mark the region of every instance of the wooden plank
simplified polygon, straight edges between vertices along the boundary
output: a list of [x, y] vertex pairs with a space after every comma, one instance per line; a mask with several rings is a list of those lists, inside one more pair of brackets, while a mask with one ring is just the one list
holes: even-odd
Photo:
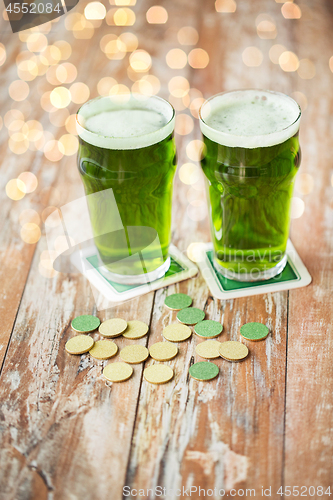
[[[200, 340], [196, 337], [180, 345], [180, 355], [169, 363], [176, 371], [176, 379], [165, 387], [154, 387], [143, 381], [132, 444], [131, 459], [125, 485], [138, 490], [161, 486], [167, 489], [197, 486], [207, 489], [222, 488], [228, 491], [233, 488], [256, 489], [257, 496], [261, 497], [261, 487], [277, 490], [282, 481], [284, 420], [286, 341], [288, 307], [288, 292], [272, 294], [231, 301], [217, 301], [212, 298], [201, 276], [172, 288], [167, 292], [180, 291], [191, 294], [196, 307], [205, 308], [208, 318], [224, 322], [224, 332], [220, 340], [239, 340], [239, 328], [245, 322], [260, 321], [270, 326], [272, 333], [265, 343], [249, 344], [251, 355], [244, 363], [232, 364], [222, 360], [215, 361], [221, 368], [221, 375], [216, 381], [204, 384], [189, 379], [188, 372], [192, 357], [197, 361], [201, 359], [195, 355], [195, 346]], [[212, 61], [205, 70], [193, 71], [190, 78], [191, 87], [196, 87], [207, 96], [227, 89], [247, 87], [269, 87], [291, 92], [294, 79], [271, 64], [269, 73], [266, 66], [258, 68], [245, 68], [240, 55], [246, 46], [255, 45], [261, 48], [266, 59], [269, 47], [275, 42], [256, 39], [255, 19], [259, 12], [267, 12], [268, 2], [252, 4], [238, 2], [236, 14], [216, 14], [213, 5], [197, 12], [198, 45], [207, 51]], [[197, 224], [186, 215], [186, 197], [188, 188], [177, 183], [177, 219], [182, 221], [175, 227], [174, 240], [184, 250], [193, 239], [208, 240], [208, 218]], [[163, 309], [164, 292], [158, 290], [155, 301], [150, 344], [161, 340], [163, 327], [175, 320], [175, 314]], [[194, 134], [182, 141], [179, 150], [180, 158], [186, 161], [185, 149], [189, 140], [201, 137], [197, 126]], [[212, 498], [220, 498], [216, 491]], [[185, 216], [179, 217], [182, 209]]]
[[[13, 333], [2, 376], [1, 417], [2, 422], [0, 480], [0, 489], [5, 498], [17, 498], [22, 490], [27, 498], [36, 498], [41, 478], [48, 493], [57, 498], [91, 498], [95, 495], [105, 499], [112, 490], [115, 498], [121, 498], [121, 488], [124, 481], [141, 378], [142, 365], [134, 367], [134, 376], [125, 384], [109, 384], [102, 375], [102, 368], [109, 362], [99, 362], [87, 356], [71, 356], [65, 353], [64, 347], [66, 342], [74, 333], [70, 327], [71, 319], [81, 313], [95, 313], [94, 300], [89, 286], [83, 278], [76, 275], [64, 276], [60, 274], [55, 278], [47, 281], [40, 276], [37, 269], [39, 255], [36, 254]], [[149, 324], [153, 298], [152, 293], [98, 316], [103, 320], [110, 317], [139, 318]], [[132, 341], [116, 339], [119, 349]], [[145, 344], [147, 339], [143, 339], [137, 343]], [[44, 248], [38, 244], [38, 253]]]
[[[333, 253], [333, 225], [331, 169], [331, 151], [332, 135], [330, 109], [333, 105], [331, 89], [332, 83], [332, 75], [328, 67], [328, 61], [332, 54], [330, 48], [332, 13], [327, 2], [317, 2], [315, 9], [311, 2], [306, 2], [312, 13], [312, 21], [298, 22], [295, 40], [297, 50], [316, 63], [316, 77], [312, 80], [302, 82], [300, 89], [308, 98], [308, 107], [303, 114], [301, 129], [302, 164], [301, 171], [310, 174], [313, 180], [313, 190], [307, 195], [296, 194], [305, 202], [304, 215], [293, 222], [292, 231], [293, 240], [313, 278], [312, 284], [307, 288], [290, 292], [287, 379], [286, 438], [285, 485], [311, 487], [315, 487], [315, 498], [321, 496], [317, 487], [332, 488], [333, 478], [333, 412], [333, 374], [332, 365], [333, 347], [332, 334], [333, 314], [332, 307], [333, 285], [332, 271]], [[306, 28], [306, 39], [302, 36]]]
[[[136, 367], [134, 375], [126, 384], [108, 384], [101, 374], [105, 362], [96, 362], [85, 356], [77, 358], [67, 355], [64, 350], [65, 342], [73, 333], [70, 327], [70, 320], [78, 314], [97, 312], [89, 283], [77, 274], [60, 274], [48, 281], [37, 272], [41, 253], [47, 247], [43, 237], [38, 244], [2, 371], [0, 414], [1, 421], [0, 490], [4, 498], [66, 498], [107, 498], [112, 492], [112, 498], [120, 499], [125, 478], [143, 365]], [[92, 89], [92, 96], [97, 95], [96, 85], [101, 77], [101, 67], [106, 73], [113, 68], [113, 75], [121, 81], [124, 66], [107, 59], [98, 49], [100, 38], [111, 30], [105, 24], [92, 41], [72, 40], [73, 56], [70, 61], [78, 65], [78, 79], [87, 83]], [[74, 158], [64, 158], [59, 165], [48, 166], [44, 162], [42, 173], [53, 196], [58, 195], [57, 203], [52, 196], [48, 202], [61, 205], [82, 195], [83, 188], [76, 169]], [[154, 293], [150, 294], [98, 315], [103, 319], [116, 316], [150, 322]], [[14, 314], [5, 331], [8, 340], [24, 286], [17, 288], [17, 302], [5, 311]], [[85, 51], [97, 51], [100, 56], [93, 61], [96, 71], [92, 71], [89, 59], [82, 58]], [[58, 23], [55, 39], [72, 37], [64, 29], [64, 19]], [[44, 91], [51, 90], [52, 86], [41, 80], [38, 89]], [[116, 341], [120, 349], [131, 341], [121, 339]], [[14, 219], [17, 223], [22, 204], [18, 206]], [[43, 119], [48, 122], [48, 115], [43, 112]], [[25, 260], [28, 273], [30, 260]], [[71, 104], [72, 113], [78, 107]], [[113, 28], [118, 34], [122, 28]], [[138, 341], [144, 345], [146, 338]]]

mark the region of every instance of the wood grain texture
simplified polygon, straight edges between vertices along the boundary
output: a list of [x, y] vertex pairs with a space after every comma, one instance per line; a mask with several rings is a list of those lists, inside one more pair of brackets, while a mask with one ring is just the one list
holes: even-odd
[[[94, 98], [97, 94], [97, 84], [102, 76], [111, 76], [131, 87], [123, 60], [108, 60], [98, 47], [103, 34], [133, 31], [139, 38], [139, 47], [152, 54], [153, 72], [161, 82], [160, 96], [169, 98], [168, 81], [174, 76], [182, 75], [206, 97], [224, 90], [249, 87], [271, 88], [288, 93], [301, 90], [309, 101], [301, 124], [302, 171], [313, 175], [314, 189], [304, 199], [306, 213], [292, 224], [292, 240], [313, 277], [313, 284], [304, 289], [227, 301], [213, 300], [201, 276], [98, 313], [100, 318], [138, 319], [150, 324], [150, 335], [137, 341], [144, 346], [162, 340], [162, 328], [175, 320], [176, 314], [163, 306], [165, 295], [178, 291], [193, 296], [193, 306], [204, 309], [208, 318], [223, 322], [224, 330], [219, 340], [239, 340], [239, 326], [248, 321], [262, 321], [272, 331], [265, 342], [245, 342], [251, 350], [249, 358], [239, 364], [216, 359], [221, 376], [210, 383], [197, 382], [187, 376], [190, 364], [201, 359], [195, 353], [196, 344], [203, 341], [194, 335], [189, 341], [179, 344], [180, 354], [168, 363], [175, 371], [175, 379], [163, 386], [153, 386], [142, 379], [143, 365], [134, 366], [134, 376], [124, 384], [109, 384], [101, 375], [105, 362], [65, 354], [64, 345], [72, 333], [69, 322], [78, 314], [96, 314], [96, 304], [89, 283], [77, 274], [60, 274], [48, 281], [38, 273], [40, 253], [47, 248], [44, 236], [37, 245], [25, 245], [20, 238], [18, 216], [25, 207], [40, 211], [49, 204], [61, 205], [84, 194], [73, 156], [53, 165], [39, 151], [16, 156], [8, 148], [4, 129], [0, 132], [1, 175], [0, 186], [3, 194], [7, 181], [27, 169], [35, 173], [40, 184], [36, 192], [15, 203], [2, 194], [2, 217], [0, 221], [0, 365], [3, 361], [0, 383], [0, 500], [121, 499], [123, 485], [139, 488], [198, 486], [208, 489], [256, 488], [256, 498], [261, 498], [261, 487], [272, 487], [272, 498], [280, 485], [322, 485], [325, 489], [332, 484], [333, 463], [332, 376], [333, 209], [331, 150], [332, 75], [327, 64], [333, 52], [331, 39], [332, 11], [328, 2], [303, 0], [301, 20], [285, 20], [281, 14], [281, 4], [266, 0], [237, 2], [236, 13], [216, 13], [213, 1], [203, 4], [197, 0], [158, 2], [166, 7], [170, 16], [167, 25], [148, 25], [144, 15], [153, 2], [145, 0], [134, 6], [137, 19], [133, 28], [110, 27], [103, 22], [90, 40], [78, 40], [66, 28], [62, 17], [48, 36], [49, 43], [64, 38], [71, 43], [73, 52], [70, 60], [78, 69], [77, 81], [86, 82]], [[183, 253], [192, 241], [209, 241], [208, 216], [198, 221], [191, 219], [188, 207], [189, 200], [205, 201], [203, 178], [194, 188], [184, 185], [176, 174], [173, 208], [173, 240]], [[167, 51], [178, 46], [177, 33], [180, 27], [191, 25], [199, 31], [198, 46], [209, 52], [210, 62], [206, 69], [169, 69], [164, 61]], [[286, 73], [268, 59], [269, 47], [280, 42], [300, 57], [315, 61], [317, 74], [313, 80], [302, 80], [296, 72]], [[29, 83], [30, 119], [37, 119], [57, 138], [66, 131], [56, 129], [38, 103], [42, 93], [53, 89], [43, 76]], [[14, 60], [26, 44], [5, 30], [2, 41], [6, 46], [7, 60], [0, 73], [0, 83], [3, 90], [17, 77]], [[255, 20], [260, 13], [273, 15], [279, 36], [274, 40], [262, 40], [257, 36]], [[176, 136], [179, 164], [189, 161], [186, 150], [189, 141], [201, 138], [197, 121], [190, 136]], [[260, 48], [264, 58], [260, 67], [245, 67], [241, 54], [248, 45]], [[5, 92], [0, 94], [2, 118], [11, 107], [20, 108], [20, 103], [12, 103]], [[134, 342], [116, 338], [119, 348]], [[81, 1], [75, 10], [83, 13], [84, 5]], [[73, 114], [78, 106], [71, 103], [68, 110]], [[187, 53], [193, 47], [182, 47]]]
[[[302, 218], [294, 221], [291, 234], [294, 243], [313, 278], [312, 286], [290, 292], [289, 311], [287, 378], [285, 484], [292, 485], [298, 484], [317, 487], [322, 485], [325, 489], [333, 484], [333, 370], [332, 366], [333, 346], [333, 313], [332, 308], [333, 286], [333, 207], [332, 203], [333, 195], [331, 149], [333, 131], [331, 126], [333, 103], [332, 93], [326, 90], [332, 86], [333, 76], [326, 64], [332, 54], [332, 39], [331, 28], [333, 20], [333, 10], [324, 11], [324, 7], [329, 4], [320, 4], [317, 9], [312, 9], [313, 22], [303, 21], [299, 26], [299, 30], [295, 35], [295, 45], [298, 51], [306, 54], [311, 59], [316, 60], [316, 70], [319, 76], [314, 85], [305, 80], [301, 89], [308, 97], [309, 105], [303, 116], [303, 121], [300, 134], [302, 149], [302, 170], [313, 176], [314, 187], [311, 193], [302, 197], [305, 203], [305, 212]], [[306, 39], [301, 35], [307, 33]]]

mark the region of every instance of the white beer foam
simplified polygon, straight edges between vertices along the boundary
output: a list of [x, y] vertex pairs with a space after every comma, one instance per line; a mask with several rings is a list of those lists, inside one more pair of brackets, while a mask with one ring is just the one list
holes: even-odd
[[78, 134], [85, 142], [102, 148], [120, 150], [140, 149], [158, 143], [167, 137], [173, 132], [175, 119], [173, 108], [168, 102], [156, 96], [149, 97], [132, 94], [128, 96], [120, 95], [93, 99], [82, 106], [78, 112], [76, 125]]
[[271, 146], [282, 143], [297, 133], [299, 129], [300, 108], [294, 100], [284, 94], [260, 90], [240, 90], [217, 95], [203, 104], [200, 113], [200, 127], [203, 134], [214, 142], [231, 147], [255, 148]]

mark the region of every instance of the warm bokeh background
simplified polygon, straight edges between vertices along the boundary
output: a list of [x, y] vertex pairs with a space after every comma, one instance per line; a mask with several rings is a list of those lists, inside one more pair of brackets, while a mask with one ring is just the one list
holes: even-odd
[[[122, 486], [176, 488], [193, 484], [207, 488], [256, 488], [259, 499], [261, 487], [272, 487], [272, 498], [281, 498], [277, 492], [281, 486], [304, 486], [313, 498], [330, 498], [326, 490], [333, 485], [333, 372], [333, 311], [332, 307], [333, 203], [332, 121], [333, 109], [333, 9], [331, 0], [299, 0], [284, 2], [272, 0], [113, 0], [102, 3], [81, 0], [75, 9], [57, 21], [26, 32], [12, 34], [7, 20], [1, 19], [0, 72], [0, 215], [0, 499], [67, 500], [121, 499]], [[101, 373], [103, 364], [86, 356], [69, 358], [63, 346], [72, 335], [71, 320], [79, 314], [97, 314], [90, 284], [78, 273], [59, 273], [52, 269], [52, 254], [46, 245], [44, 221], [51, 212], [84, 194], [76, 165], [77, 140], [74, 123], [76, 109], [90, 97], [133, 90], [148, 94], [155, 93], [170, 100], [177, 110], [176, 137], [179, 163], [173, 198], [173, 242], [195, 261], [199, 244], [210, 239], [203, 178], [197, 161], [201, 143], [197, 114], [203, 99], [221, 91], [247, 87], [277, 90], [293, 96], [303, 108], [300, 133], [302, 160], [293, 201], [291, 239], [314, 280], [305, 288], [226, 301], [213, 299], [202, 276], [145, 295], [98, 314], [101, 320], [113, 317], [142, 320], [150, 326], [149, 335], [137, 342], [147, 346], [162, 340], [162, 328], [176, 320], [174, 314], [163, 306], [166, 295], [177, 291], [190, 294], [194, 306], [205, 310], [206, 317], [224, 324], [221, 340], [239, 340], [240, 325], [257, 320], [271, 328], [266, 341], [250, 345], [250, 357], [240, 364], [216, 359], [221, 375], [207, 384], [192, 380], [187, 373], [192, 360], [199, 361], [194, 348], [202, 340], [194, 334], [188, 342], [180, 343], [178, 356], [168, 363], [175, 369], [175, 379], [163, 386], [153, 386], [142, 379], [143, 364], [135, 366], [133, 377], [124, 384], [107, 385]], [[127, 339], [116, 339], [120, 349]]]
[[[333, 57], [329, 58], [321, 52], [320, 30], [317, 24], [321, 2], [297, 4], [290, 1], [243, 1], [240, 12], [235, 0], [218, 0], [195, 4], [189, 1], [153, 3], [133, 0], [112, 0], [108, 3], [80, 1], [79, 5], [70, 13], [47, 24], [16, 34], [11, 33], [8, 21], [2, 20], [2, 41], [0, 48], [2, 99], [0, 123], [2, 147], [7, 146], [11, 165], [20, 164], [22, 168], [6, 169], [9, 176], [5, 185], [7, 196], [14, 200], [29, 199], [22, 202], [17, 224], [21, 225], [20, 236], [25, 243], [35, 244], [41, 236], [42, 224], [53, 209], [69, 199], [54, 187], [51, 198], [54, 205], [48, 205], [49, 193], [57, 171], [51, 165], [58, 166], [64, 157], [70, 157], [73, 170], [78, 144], [75, 127], [75, 113], [79, 106], [90, 98], [100, 95], [135, 92], [161, 95], [172, 103], [177, 112], [176, 135], [184, 138], [179, 147], [179, 180], [188, 186], [186, 215], [190, 220], [207, 224], [207, 211], [203, 191], [203, 184], [197, 161], [201, 143], [197, 119], [199, 108], [205, 97], [224, 90], [254, 86], [288, 92], [301, 106], [303, 112], [307, 113], [309, 88], [315, 88], [319, 79], [333, 72]], [[305, 207], [305, 197], [313, 190], [313, 178], [303, 167], [297, 179], [297, 191], [293, 201], [293, 218], [301, 217]], [[302, 25], [302, 37], [314, 36], [315, 43], [310, 49], [299, 40], [295, 51], [294, 31], [297, 23]], [[49, 255], [45, 251], [41, 256], [39, 271], [46, 276], [54, 276]], [[44, 183], [38, 187], [36, 159], [43, 164]], [[189, 256], [195, 258], [196, 245], [189, 247]]]

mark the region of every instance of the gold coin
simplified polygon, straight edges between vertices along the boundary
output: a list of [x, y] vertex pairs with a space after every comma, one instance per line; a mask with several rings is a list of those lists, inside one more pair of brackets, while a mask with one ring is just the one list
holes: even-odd
[[65, 348], [68, 353], [78, 355], [83, 354], [87, 352], [92, 348], [94, 344], [94, 340], [88, 335], [80, 335], [73, 337], [66, 342]]
[[148, 325], [143, 322], [137, 320], [127, 321], [127, 328], [123, 334], [123, 337], [130, 339], [138, 339], [144, 337], [147, 333], [149, 328]]
[[158, 361], [167, 361], [173, 358], [177, 355], [178, 351], [178, 347], [173, 344], [169, 342], [158, 342], [154, 344], [149, 348], [149, 353], [152, 358]]
[[232, 361], [239, 361], [247, 357], [249, 351], [246, 345], [240, 342], [236, 341], [227, 341], [221, 343], [219, 349], [220, 356], [227, 360]]
[[108, 340], [99, 340], [101, 341], [96, 341], [92, 348], [89, 352], [92, 357], [96, 359], [105, 360], [110, 358], [116, 354], [118, 350], [118, 349], [117, 345], [113, 342]]
[[131, 345], [124, 347], [120, 352], [120, 356], [123, 361], [133, 364], [141, 363], [147, 359], [149, 355], [149, 351], [148, 350], [145, 346], [137, 345]]
[[187, 325], [176, 323], [169, 325], [163, 329], [163, 335], [165, 339], [170, 341], [173, 342], [179, 342], [183, 341], [187, 339], [192, 335], [192, 331], [191, 330]]
[[155, 364], [146, 368], [143, 373], [145, 380], [151, 383], [156, 384], [163, 384], [171, 380], [174, 376], [174, 372], [172, 368], [167, 365], [159, 364]]
[[125, 320], [118, 318], [113, 318], [103, 322], [99, 327], [99, 333], [104, 336], [107, 337], [111, 338], [119, 336], [125, 331], [127, 327], [127, 323]]
[[133, 368], [126, 363], [122, 362], [114, 362], [107, 365], [103, 370], [103, 374], [106, 379], [112, 382], [119, 382], [127, 380], [132, 376], [133, 372]]
[[214, 340], [207, 340], [197, 345], [195, 350], [198, 355], [203, 358], [208, 359], [220, 358], [219, 348], [221, 344], [222, 343]]

